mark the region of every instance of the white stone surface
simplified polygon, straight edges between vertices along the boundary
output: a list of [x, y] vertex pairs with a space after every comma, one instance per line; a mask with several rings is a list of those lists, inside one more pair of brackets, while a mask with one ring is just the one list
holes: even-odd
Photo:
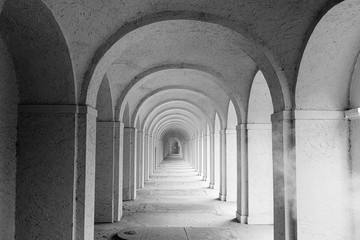
[[349, 127], [347, 120], [296, 120], [296, 180], [298, 235], [299, 239], [320, 240], [353, 239], [351, 228], [351, 216], [349, 206], [349, 181], [350, 177], [349, 152], [349, 143], [348, 139]]
[[248, 148], [249, 170], [249, 211], [248, 224], [273, 224], [273, 175], [272, 152], [272, 131], [267, 124], [268, 129], [248, 129]]

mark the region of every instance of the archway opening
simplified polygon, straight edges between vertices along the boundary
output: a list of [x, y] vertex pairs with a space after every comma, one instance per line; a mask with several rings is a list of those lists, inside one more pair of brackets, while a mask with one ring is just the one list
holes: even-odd
[[176, 155], [180, 154], [180, 146], [178, 142], [177, 141], [173, 141], [171, 145], [171, 154], [175, 154]]
[[248, 224], [273, 224], [274, 214], [274, 203], [273, 199], [274, 195], [273, 178], [273, 162], [272, 139], [272, 133], [271, 114], [273, 114], [273, 109], [270, 92], [263, 75], [261, 71], [258, 71], [254, 78], [249, 98], [247, 126], [248, 136], [248, 182], [248, 209]]
[[231, 100], [228, 107], [227, 122], [227, 127], [225, 132], [226, 136], [226, 177], [227, 175], [226, 183], [226, 187], [227, 191], [226, 196], [226, 201], [236, 202], [237, 198], [237, 161], [238, 157], [237, 152], [237, 145], [239, 144], [237, 141], [237, 131], [236, 131], [238, 120], [233, 102]]

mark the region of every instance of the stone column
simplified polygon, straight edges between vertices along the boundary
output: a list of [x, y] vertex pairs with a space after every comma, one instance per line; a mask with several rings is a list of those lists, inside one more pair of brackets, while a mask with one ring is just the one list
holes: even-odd
[[144, 186], [144, 177], [143, 179], [144, 173], [144, 168], [143, 149], [143, 132], [141, 131], [137, 131], [137, 156], [137, 188], [143, 188]]
[[221, 201], [226, 201], [227, 189], [227, 176], [226, 171], [227, 167], [226, 150], [226, 130], [221, 130], [220, 133], [220, 188], [219, 197]]
[[189, 162], [194, 169], [193, 160], [193, 147], [192, 140], [190, 140], [189, 143]]
[[202, 176], [203, 172], [203, 151], [202, 146], [203, 148], [202, 142], [202, 138], [201, 135], [198, 139], [198, 162], [199, 166], [198, 175], [201, 176]]
[[157, 141], [155, 137], [152, 137], [153, 147], [153, 170], [154, 172], [157, 168]]
[[124, 128], [124, 124], [120, 122], [115, 122], [115, 128], [114, 151], [114, 164], [115, 168], [114, 175], [114, 221], [120, 221], [122, 216], [122, 212], [123, 190], [123, 140]]
[[215, 181], [215, 138], [214, 133], [211, 133], [210, 136], [210, 181], [209, 188], [214, 189]]
[[42, 235], [44, 239], [51, 239], [55, 236], [59, 239], [83, 240], [94, 239], [95, 162], [96, 122], [97, 111], [87, 106], [63, 105], [19, 105], [18, 128], [17, 168], [16, 191], [16, 234], [18, 239], [35, 239]]
[[192, 165], [195, 170], [196, 168], [196, 152], [195, 143], [194, 141], [196, 140], [192, 140], [191, 142], [192, 156]]
[[237, 210], [236, 214], [237, 220], [241, 223], [247, 223], [248, 217], [248, 153], [247, 140], [248, 142], [247, 135], [247, 129], [246, 124], [241, 124], [236, 127], [237, 132], [238, 152], [238, 161], [240, 159], [240, 164], [238, 164], [237, 168], [238, 188], [237, 193], [238, 191], [237, 202]]
[[134, 200], [136, 197], [136, 146], [137, 130], [134, 128], [129, 127], [125, 127], [124, 130], [124, 143], [123, 168], [124, 172], [123, 183], [123, 200]]
[[208, 170], [207, 161], [207, 137], [205, 134], [203, 137], [203, 181], [207, 181], [207, 168]]
[[237, 139], [236, 130], [234, 129], [228, 129], [227, 128], [225, 137], [226, 139], [226, 200], [229, 201], [236, 201], [237, 197], [237, 164]]
[[273, 172], [272, 149], [272, 128], [270, 123], [261, 123], [251, 124], [247, 123], [248, 135], [248, 183], [249, 189], [248, 193], [251, 200], [248, 204], [248, 224], [273, 224], [274, 217], [273, 214]]
[[297, 240], [296, 194], [296, 173], [295, 169], [296, 165], [295, 158], [295, 129], [293, 112], [289, 111], [277, 112], [271, 116], [272, 121], [273, 143], [273, 152], [274, 196], [274, 239], [281, 240]]
[[149, 179], [149, 161], [148, 157], [149, 153], [149, 136], [146, 132], [146, 134], [144, 134], [144, 149], [143, 153], [144, 163], [144, 181], [148, 181]]
[[350, 121], [350, 141], [351, 147], [350, 151], [351, 157], [351, 185], [350, 190], [351, 188], [350, 199], [351, 207], [353, 214], [353, 219], [354, 239], [360, 239], [360, 228], [354, 226], [360, 223], [360, 209], [359, 205], [360, 187], [360, 127], [360, 108], [356, 108], [358, 109], [353, 109], [346, 111], [345, 115]]
[[115, 168], [114, 155], [115, 122], [103, 122], [97, 121], [96, 148], [96, 171], [95, 178], [96, 176], [95, 185], [95, 222], [104, 223], [110, 223], [114, 221], [114, 173]]
[[194, 162], [195, 168], [198, 173], [199, 169], [199, 161], [198, 157], [199, 157], [198, 153], [199, 149], [198, 148], [198, 139], [196, 138], [193, 143], [194, 145]]
[[186, 144], [187, 148], [186, 146], [186, 158], [188, 159], [186, 159], [190, 165], [191, 161], [191, 154], [190, 139]]

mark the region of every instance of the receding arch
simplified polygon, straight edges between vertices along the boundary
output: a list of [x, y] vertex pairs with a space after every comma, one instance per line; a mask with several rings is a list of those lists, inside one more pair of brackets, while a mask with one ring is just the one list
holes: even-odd
[[[134, 111], [134, 115], [132, 117], [133, 119], [136, 118], [136, 114], [141, 111], [143, 111], [143, 109], [145, 105], [145, 103], [149, 102], [153, 100], [157, 100], [162, 99], [158, 96], [165, 96], [166, 94], [166, 98], [162, 101], [164, 102], [169, 101], [166, 99], [174, 99], [174, 94], [171, 93], [177, 92], [180, 93], [179, 89], [180, 90], [181, 90], [181, 95], [190, 94], [195, 97], [199, 99], [197, 103], [191, 103], [197, 106], [200, 102], [201, 99], [204, 104], [208, 107], [204, 107], [203, 109], [213, 109], [221, 111], [219, 114], [220, 118], [220, 124], [223, 126], [225, 123], [225, 118], [224, 113], [218, 105], [214, 101], [210, 99], [205, 95], [183, 88], [180, 89], [177, 86], [176, 88], [162, 89], [149, 94], [146, 98], [142, 100], [141, 104], [138, 105], [136, 111]], [[175, 100], [179, 100], [183, 101], [185, 100], [188, 102], [192, 102], [192, 101], [184, 98], [184, 99], [176, 99], [175, 97]], [[128, 124], [132, 124], [130, 121]]]
[[[233, 95], [231, 90], [226, 85], [222, 84], [224, 80], [220, 73], [218, 73], [214, 70], [206, 66], [190, 64], [180, 63], [182, 64], [166, 64], [150, 68], [137, 76], [130, 82], [122, 92], [117, 102], [117, 106], [121, 106], [119, 112], [120, 116], [122, 115], [124, 103], [130, 100], [128, 100], [131, 96], [131, 92], [139, 87], [151, 76], [158, 73], [171, 70], [180, 70], [178, 69], [187, 70], [196, 70], [204, 75], [211, 81], [215, 83], [218, 87], [218, 91], [223, 91], [235, 104], [235, 108], [238, 116], [242, 116], [243, 108], [240, 99], [236, 99]], [[169, 89], [182, 88], [190, 90], [195, 90], [194, 88], [178, 85], [180, 86], [171, 86], [160, 88], [163, 89]], [[195, 89], [196, 91], [208, 96], [204, 90], [200, 89]], [[157, 91], [161, 91], [160, 89]]]
[[170, 109], [179, 109], [186, 110], [197, 116], [201, 117], [201, 119], [206, 119], [206, 120], [210, 126], [213, 126], [213, 124], [203, 111], [203, 110], [193, 103], [185, 100], [176, 100], [176, 99], [172, 101], [167, 101], [163, 103], [160, 104], [154, 108], [150, 110], [148, 114], [144, 117], [145, 121], [144, 119], [141, 129], [147, 130], [147, 125], [148, 121], [158, 114], [159, 112]]
[[116, 32], [96, 53], [86, 75], [82, 90], [81, 101], [91, 106], [94, 105], [94, 98], [99, 86], [99, 81], [105, 73], [106, 70], [115, 59], [119, 52], [124, 48], [119, 40], [123, 40], [129, 38], [129, 33], [146, 26], [157, 22], [183, 19], [188, 20], [206, 22], [210, 24], [215, 24], [239, 33], [239, 38], [243, 42], [242, 47], [245, 52], [254, 59], [266, 76], [269, 82], [269, 86], [273, 97], [274, 105], [280, 110], [287, 108], [291, 108], [292, 102], [288, 84], [284, 72], [271, 52], [264, 47], [264, 45], [258, 44], [256, 38], [250, 36], [248, 32], [243, 31], [241, 26], [237, 26], [235, 22], [232, 22], [219, 16], [203, 13], [186, 11], [173, 12], [169, 11], [146, 16], [125, 25]]

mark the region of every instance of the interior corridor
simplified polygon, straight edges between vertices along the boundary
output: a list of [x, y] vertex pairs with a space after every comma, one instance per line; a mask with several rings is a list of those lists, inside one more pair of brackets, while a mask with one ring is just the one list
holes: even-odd
[[314, 0], [310, 1], [268, 0], [264, 1], [222, 0], [0, 0], [0, 240], [107, 240], [123, 230], [133, 233], [139, 232], [149, 239], [205, 238], [209, 235], [216, 239], [265, 240], [360, 240], [360, 0]]
[[[179, 155], [173, 155], [166, 158], [154, 172], [154, 175], [145, 183], [145, 187], [138, 190], [137, 200], [124, 202], [124, 207], [123, 217], [120, 222], [109, 224], [99, 224], [95, 225], [95, 240], [112, 239], [137, 239], [148, 240], [155, 239], [159, 240], [180, 239], [190, 240], [217, 239], [266, 240], [273, 239], [273, 227], [270, 225], [240, 225], [234, 217], [234, 212], [236, 209], [236, 201], [230, 201], [224, 202], [219, 200], [218, 191], [208, 187], [209, 183], [201, 180], [203, 179], [191, 165]], [[129, 238], [117, 238], [117, 235], [125, 237], [127, 233]]]

